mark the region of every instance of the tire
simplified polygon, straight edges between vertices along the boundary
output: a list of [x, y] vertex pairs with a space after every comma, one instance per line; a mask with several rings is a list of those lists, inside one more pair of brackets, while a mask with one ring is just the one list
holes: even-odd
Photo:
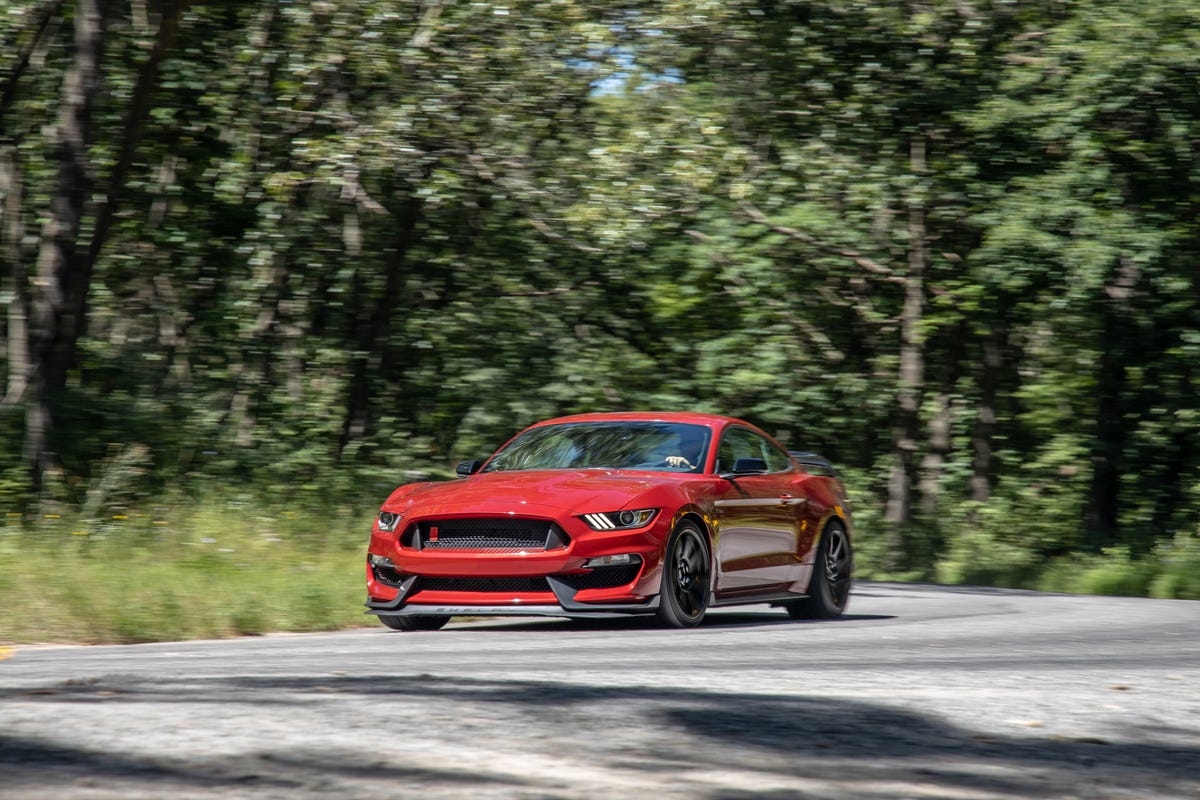
[[843, 524], [837, 520], [832, 520], [826, 526], [819, 542], [808, 589], [808, 597], [785, 604], [785, 608], [793, 619], [831, 619], [839, 617], [847, 607], [852, 581], [853, 557], [850, 539]]
[[695, 523], [685, 520], [677, 526], [669, 538], [663, 559], [659, 606], [656, 613], [660, 623], [668, 627], [679, 628], [695, 627], [701, 623], [707, 610], [711, 579], [711, 566], [706, 537]]
[[379, 621], [388, 628], [399, 631], [433, 631], [441, 629], [449, 620], [451, 616], [443, 615], [420, 615], [416, 616], [384, 615], [378, 615]]

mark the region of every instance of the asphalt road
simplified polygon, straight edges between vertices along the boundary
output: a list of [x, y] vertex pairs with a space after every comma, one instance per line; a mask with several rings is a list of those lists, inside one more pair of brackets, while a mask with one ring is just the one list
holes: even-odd
[[339, 633], [113, 647], [20, 647], [0, 660], [0, 797], [4, 800], [190, 798], [436, 798], [779, 800], [834, 798], [1055, 798], [1146, 800], [1200, 797], [1200, 602], [1085, 597], [897, 584], [861, 584], [842, 621], [798, 623], [768, 608], [714, 613], [701, 629], [669, 632], [638, 623], [579, 624], [560, 620], [466, 622], [432, 633], [397, 633], [381, 628]]

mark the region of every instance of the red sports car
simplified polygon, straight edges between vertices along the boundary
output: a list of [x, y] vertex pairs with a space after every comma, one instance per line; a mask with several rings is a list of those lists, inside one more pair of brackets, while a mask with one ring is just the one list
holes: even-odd
[[696, 413], [607, 413], [563, 417], [538, 423], [518, 434], [487, 460], [460, 463], [458, 481], [408, 484], [394, 491], [377, 514], [367, 555], [368, 612], [396, 630], [434, 630], [454, 615], [537, 615], [599, 617], [652, 614], [672, 628], [699, 625], [709, 607], [762, 602], [784, 607], [793, 617], [833, 618], [843, 613], [851, 587], [852, 558], [850, 505], [842, 483], [822, 458], [787, 451], [760, 429], [734, 418]]

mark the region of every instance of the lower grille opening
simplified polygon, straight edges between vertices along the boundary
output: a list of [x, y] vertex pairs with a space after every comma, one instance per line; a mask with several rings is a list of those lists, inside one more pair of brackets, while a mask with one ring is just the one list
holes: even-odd
[[421, 577], [416, 582], [414, 592], [426, 591], [496, 593], [526, 593], [551, 592], [550, 586], [544, 577], [475, 577], [469, 578], [447, 577]]
[[637, 577], [642, 565], [638, 564], [602, 567], [595, 568], [591, 572], [556, 576], [561, 581], [577, 591], [587, 589], [601, 589], [614, 588], [625, 585], [631, 582]]
[[402, 584], [403, 578], [395, 569], [387, 566], [373, 565], [372, 569], [375, 580], [384, 585], [395, 588], [399, 588]]

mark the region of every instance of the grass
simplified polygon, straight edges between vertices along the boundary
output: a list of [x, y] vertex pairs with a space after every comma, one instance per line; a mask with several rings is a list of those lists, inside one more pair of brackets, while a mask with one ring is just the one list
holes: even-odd
[[1037, 588], [1048, 591], [1103, 595], [1146, 596], [1159, 598], [1200, 600], [1200, 537], [1178, 534], [1172, 541], [1161, 544], [1150, 553], [1135, 558], [1126, 547], [1107, 548], [1098, 554], [1078, 554], [1057, 559], [1042, 573]]
[[371, 509], [315, 516], [295, 513], [253, 511], [236, 503], [206, 504], [180, 513], [162, 507], [151, 513], [115, 515], [100, 522], [55, 518], [12, 520], [0, 533], [0, 644], [47, 642], [119, 643], [225, 637], [277, 631], [318, 631], [376, 624], [363, 613], [363, 559]]
[[[44, 515], [35, 519], [10, 516], [0, 526], [0, 644], [45, 643], [126, 643], [240, 636], [279, 631], [318, 631], [377, 625], [373, 618], [363, 614], [365, 548], [373, 505], [307, 512], [270, 509], [244, 498], [150, 508], [145, 512], [111, 513], [102, 520]], [[1121, 547], [1096, 554], [1076, 554], [1042, 562], [1012, 543], [1005, 545], [982, 531], [963, 533], [936, 566], [938, 581], [1080, 593], [1200, 599], [1200, 536], [1183, 534], [1136, 558]], [[858, 540], [860, 578], [904, 579], [872, 567], [881, 550], [867, 528]]]

